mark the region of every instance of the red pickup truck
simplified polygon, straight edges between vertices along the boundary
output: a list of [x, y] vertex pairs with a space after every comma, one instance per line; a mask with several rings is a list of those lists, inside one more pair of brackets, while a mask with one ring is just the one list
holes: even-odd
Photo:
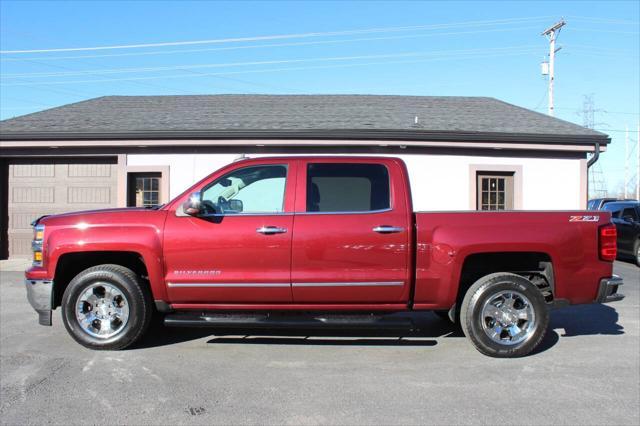
[[616, 257], [616, 230], [608, 212], [561, 211], [549, 212], [413, 212], [407, 168], [400, 159], [375, 157], [284, 157], [241, 160], [216, 171], [164, 206], [153, 209], [132, 208], [82, 212], [43, 217], [34, 223], [34, 264], [26, 273], [27, 297], [38, 314], [40, 324], [51, 325], [52, 310], [61, 306], [63, 321], [70, 335], [81, 344], [92, 349], [123, 349], [142, 337], [153, 315], [163, 315], [165, 325], [235, 327], [321, 326], [328, 327], [387, 326], [390, 314], [402, 311], [432, 311], [459, 323], [472, 344], [484, 354], [499, 357], [522, 356], [532, 351], [544, 337], [551, 307], [571, 304], [602, 303], [623, 299], [617, 291], [623, 280], [612, 274], [612, 263]]

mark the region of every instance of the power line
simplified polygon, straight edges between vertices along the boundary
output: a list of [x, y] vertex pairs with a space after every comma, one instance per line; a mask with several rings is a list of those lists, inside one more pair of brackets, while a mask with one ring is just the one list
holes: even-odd
[[602, 29], [594, 30], [582, 28], [576, 28], [572, 27], [572, 31], [587, 32], [607, 33], [618, 34], [636, 35], [640, 34], [640, 32], [636, 31], [629, 31], [607, 30], [600, 30]]
[[538, 103], [536, 105], [534, 109], [535, 110], [539, 110], [542, 103], [546, 100], [548, 95], [548, 92], [549, 91], [545, 90], [543, 95], [540, 99]]
[[[72, 70], [71, 68], [59, 65], [44, 63], [31, 59], [23, 59], [25, 61], [49, 67], [66, 70]], [[145, 82], [132, 81], [131, 84], [135, 84], [141, 86], [161, 88], [162, 89], [175, 91], [176, 89], [169, 88], [165, 86], [162, 86], [157, 84]], [[84, 96], [97, 96], [102, 95], [95, 92], [91, 94], [84, 94]], [[187, 92], [194, 93], [194, 92], [186, 90]], [[38, 87], [35, 89], [43, 89]]]
[[272, 65], [294, 63], [359, 60], [366, 59], [401, 58], [410, 57], [433, 56], [448, 56], [462, 54], [468, 54], [490, 52], [497, 52], [513, 50], [532, 49], [536, 47], [531, 45], [524, 45], [522, 46], [516, 46], [492, 48], [451, 50], [427, 52], [414, 52], [372, 55], [364, 55], [310, 58], [259, 61], [228, 63], [183, 65], [162, 67], [129, 68], [99, 69], [80, 71], [49, 73], [29, 73], [5, 74], [0, 77], [4, 79], [28, 77], [33, 78], [71, 76], [77, 76], [89, 74], [112, 74], [127, 73], [156, 72], [177, 70], [218, 68], [244, 66], [267, 65]]
[[597, 128], [593, 130], [596, 130], [602, 132], [626, 132], [626, 130], [624, 129], [607, 129]]
[[55, 105], [46, 105], [48, 106], [40, 105], [36, 106], [32, 105], [33, 106], [24, 106], [4, 107], [0, 107], [0, 110], [13, 110], [34, 109], [38, 109], [43, 108], [47, 109], [55, 107]]
[[573, 20], [589, 22], [598, 23], [618, 24], [621, 25], [640, 25], [640, 21], [621, 20], [617, 19], [612, 19], [595, 17], [577, 16], [574, 15], [569, 17]]
[[[292, 67], [252, 70], [231, 71], [212, 73], [202, 73], [201, 76], [215, 76], [240, 74], [263, 73], [286, 71], [294, 71], [314, 69], [344, 68], [349, 67], [398, 64], [419, 63], [432, 61], [461, 59], [472, 58], [472, 59], [523, 55], [534, 53], [533, 49], [520, 51], [504, 52], [491, 55], [485, 55], [471, 54], [448, 57], [445, 56], [419, 60], [394, 61], [374, 62], [369, 62], [350, 64], [343, 64], [323, 66], [314, 66]], [[175, 74], [173, 75], [121, 78], [101, 79], [83, 80], [50, 81], [30, 83], [18, 83], [0, 84], [0, 86], [20, 86], [43, 85], [55, 85], [85, 83], [96, 83], [139, 80], [166, 79], [189, 77], [194, 77], [188, 74]]]
[[[70, 95], [76, 97], [85, 98], [95, 96], [95, 92], [91, 93], [83, 93], [82, 91], [78, 92], [77, 90], [69, 90], [65, 88], [57, 88], [41, 87], [37, 87], [36, 90], [41, 90], [48, 91], [53, 93], [62, 94], [68, 96]], [[15, 83], [24, 86], [40, 86], [38, 82], [34, 82], [27, 80], [22, 79], [22, 83]]]
[[[611, 111], [603, 109], [599, 109], [595, 112], [613, 115], [633, 115], [635, 116], [640, 115], [640, 112], [617, 111]], [[579, 114], [580, 114], [580, 109], [578, 108], [560, 107], [555, 107], [554, 109], [562, 110], [573, 111]], [[540, 101], [535, 108], [532, 109], [538, 111], [541, 109], [540, 106]]]
[[[131, 81], [128, 83], [135, 84], [150, 87], [155, 87], [163, 89], [172, 91], [176, 91], [176, 89], [152, 83], [139, 81]], [[46, 63], [42, 63], [31, 58], [24, 58], [21, 60], [37, 64], [61, 69], [72, 70], [72, 69], [67, 67]], [[240, 82], [240, 83], [254, 85], [260, 85], [260, 84], [238, 79], [227, 77], [218, 76], [217, 78], [225, 80]], [[199, 94], [203, 92], [193, 92], [195, 91], [181, 89], [182, 92], [187, 92], [193, 94]], [[190, 71], [193, 73], [200, 74], [194, 71]], [[296, 91], [291, 89], [287, 89], [285, 90]], [[275, 86], [267, 85], [270, 87], [274, 87]], [[74, 61], [79, 62], [77, 59]], [[40, 87], [35, 89], [41, 89]]]
[[[537, 28], [532, 26], [530, 27], [524, 27], [502, 28], [486, 30], [468, 31], [438, 33], [416, 34], [382, 37], [373, 37], [331, 40], [312, 41], [304, 42], [280, 43], [240, 46], [235, 46], [214, 48], [196, 49], [162, 50], [158, 51], [94, 55], [58, 56], [47, 56], [31, 58], [32, 59], [51, 61], [71, 59], [78, 59], [116, 57], [121, 57], [176, 54], [181, 54], [216, 51], [220, 51], [282, 47], [289, 47], [315, 45], [335, 44], [368, 41], [379, 41], [429, 37], [470, 34], [516, 31], [527, 30]], [[6, 62], [15, 61], [21, 61], [26, 60], [21, 58], [0, 58], [0, 61]]]
[[42, 107], [48, 107], [48, 105], [41, 103], [37, 101], [21, 99], [10, 96], [7, 96], [3, 94], [0, 97], [0, 101], [2, 101], [11, 100], [15, 102], [30, 103], [34, 103], [38, 104]]
[[580, 44], [576, 44], [570, 43], [572, 44], [563, 44], [567, 47], [572, 47], [583, 48], [591, 50], [596, 50], [608, 52], [624, 53], [629, 54], [636, 54], [637, 50], [620, 49], [605, 47], [607, 46], [584, 45]]
[[605, 57], [616, 58], [623, 58], [627, 59], [632, 60], [636, 62], [640, 59], [638, 56], [630, 54], [619, 53], [615, 52], [596, 52], [580, 50], [573, 50], [567, 53], [567, 55], [573, 55], [590, 57], [599, 58]]
[[441, 29], [472, 26], [482, 26], [532, 21], [544, 19], [549, 19], [545, 16], [536, 17], [513, 18], [494, 20], [472, 21], [442, 24], [437, 24], [395, 27], [384, 27], [356, 30], [351, 30], [289, 34], [215, 39], [188, 41], [179, 41], [103, 46], [63, 48], [32, 49], [24, 50], [10, 50], [0, 51], [0, 54], [18, 54], [41, 53], [67, 52], [76, 51], [88, 51], [158, 47], [215, 44], [232, 43], [273, 40], [319, 37], [329, 37], [345, 35], [411, 31], [425, 29]]
[[[613, 111], [602, 109], [598, 109], [597, 113], [598, 112], [600, 112], [608, 114], [623, 114], [636, 115], [640, 115], [640, 112], [636, 112], [618, 111]], [[561, 107], [557, 107], [554, 109], [570, 110], [574, 111], [578, 110], [575, 108]]]

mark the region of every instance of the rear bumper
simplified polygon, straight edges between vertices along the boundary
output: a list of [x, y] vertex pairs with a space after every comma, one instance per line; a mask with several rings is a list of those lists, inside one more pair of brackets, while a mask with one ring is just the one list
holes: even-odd
[[38, 314], [39, 318], [39, 325], [52, 326], [52, 306], [53, 284], [53, 280], [30, 279], [26, 278], [25, 283], [28, 301]]
[[624, 284], [624, 283], [622, 278], [615, 275], [608, 278], [601, 279], [600, 283], [597, 297], [595, 301], [597, 303], [608, 303], [618, 301], [624, 299], [624, 295], [618, 293], [618, 288]]

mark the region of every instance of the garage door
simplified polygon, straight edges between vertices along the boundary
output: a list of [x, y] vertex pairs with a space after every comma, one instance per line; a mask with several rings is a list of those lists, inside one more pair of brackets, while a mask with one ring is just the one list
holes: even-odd
[[32, 229], [30, 223], [40, 216], [75, 211], [115, 207], [117, 200], [117, 167], [116, 160], [84, 160], [80, 161], [70, 160], [32, 161], [11, 161], [9, 165], [8, 181], [8, 230], [9, 256], [15, 258], [31, 256]]

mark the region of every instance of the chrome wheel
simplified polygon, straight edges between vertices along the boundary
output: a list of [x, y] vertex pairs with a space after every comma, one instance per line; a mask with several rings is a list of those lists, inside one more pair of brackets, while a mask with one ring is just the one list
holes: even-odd
[[532, 305], [529, 299], [521, 293], [516, 291], [502, 291], [490, 297], [483, 305], [481, 318], [483, 330], [492, 341], [504, 345], [515, 345], [524, 341], [531, 335], [535, 327], [535, 313]]
[[102, 339], [106, 339], [114, 336], [123, 330], [129, 318], [129, 303], [124, 293], [119, 289], [111, 284], [103, 282], [99, 282], [91, 285], [82, 292], [78, 298], [76, 304], [76, 318], [79, 324], [86, 333], [94, 337]]

